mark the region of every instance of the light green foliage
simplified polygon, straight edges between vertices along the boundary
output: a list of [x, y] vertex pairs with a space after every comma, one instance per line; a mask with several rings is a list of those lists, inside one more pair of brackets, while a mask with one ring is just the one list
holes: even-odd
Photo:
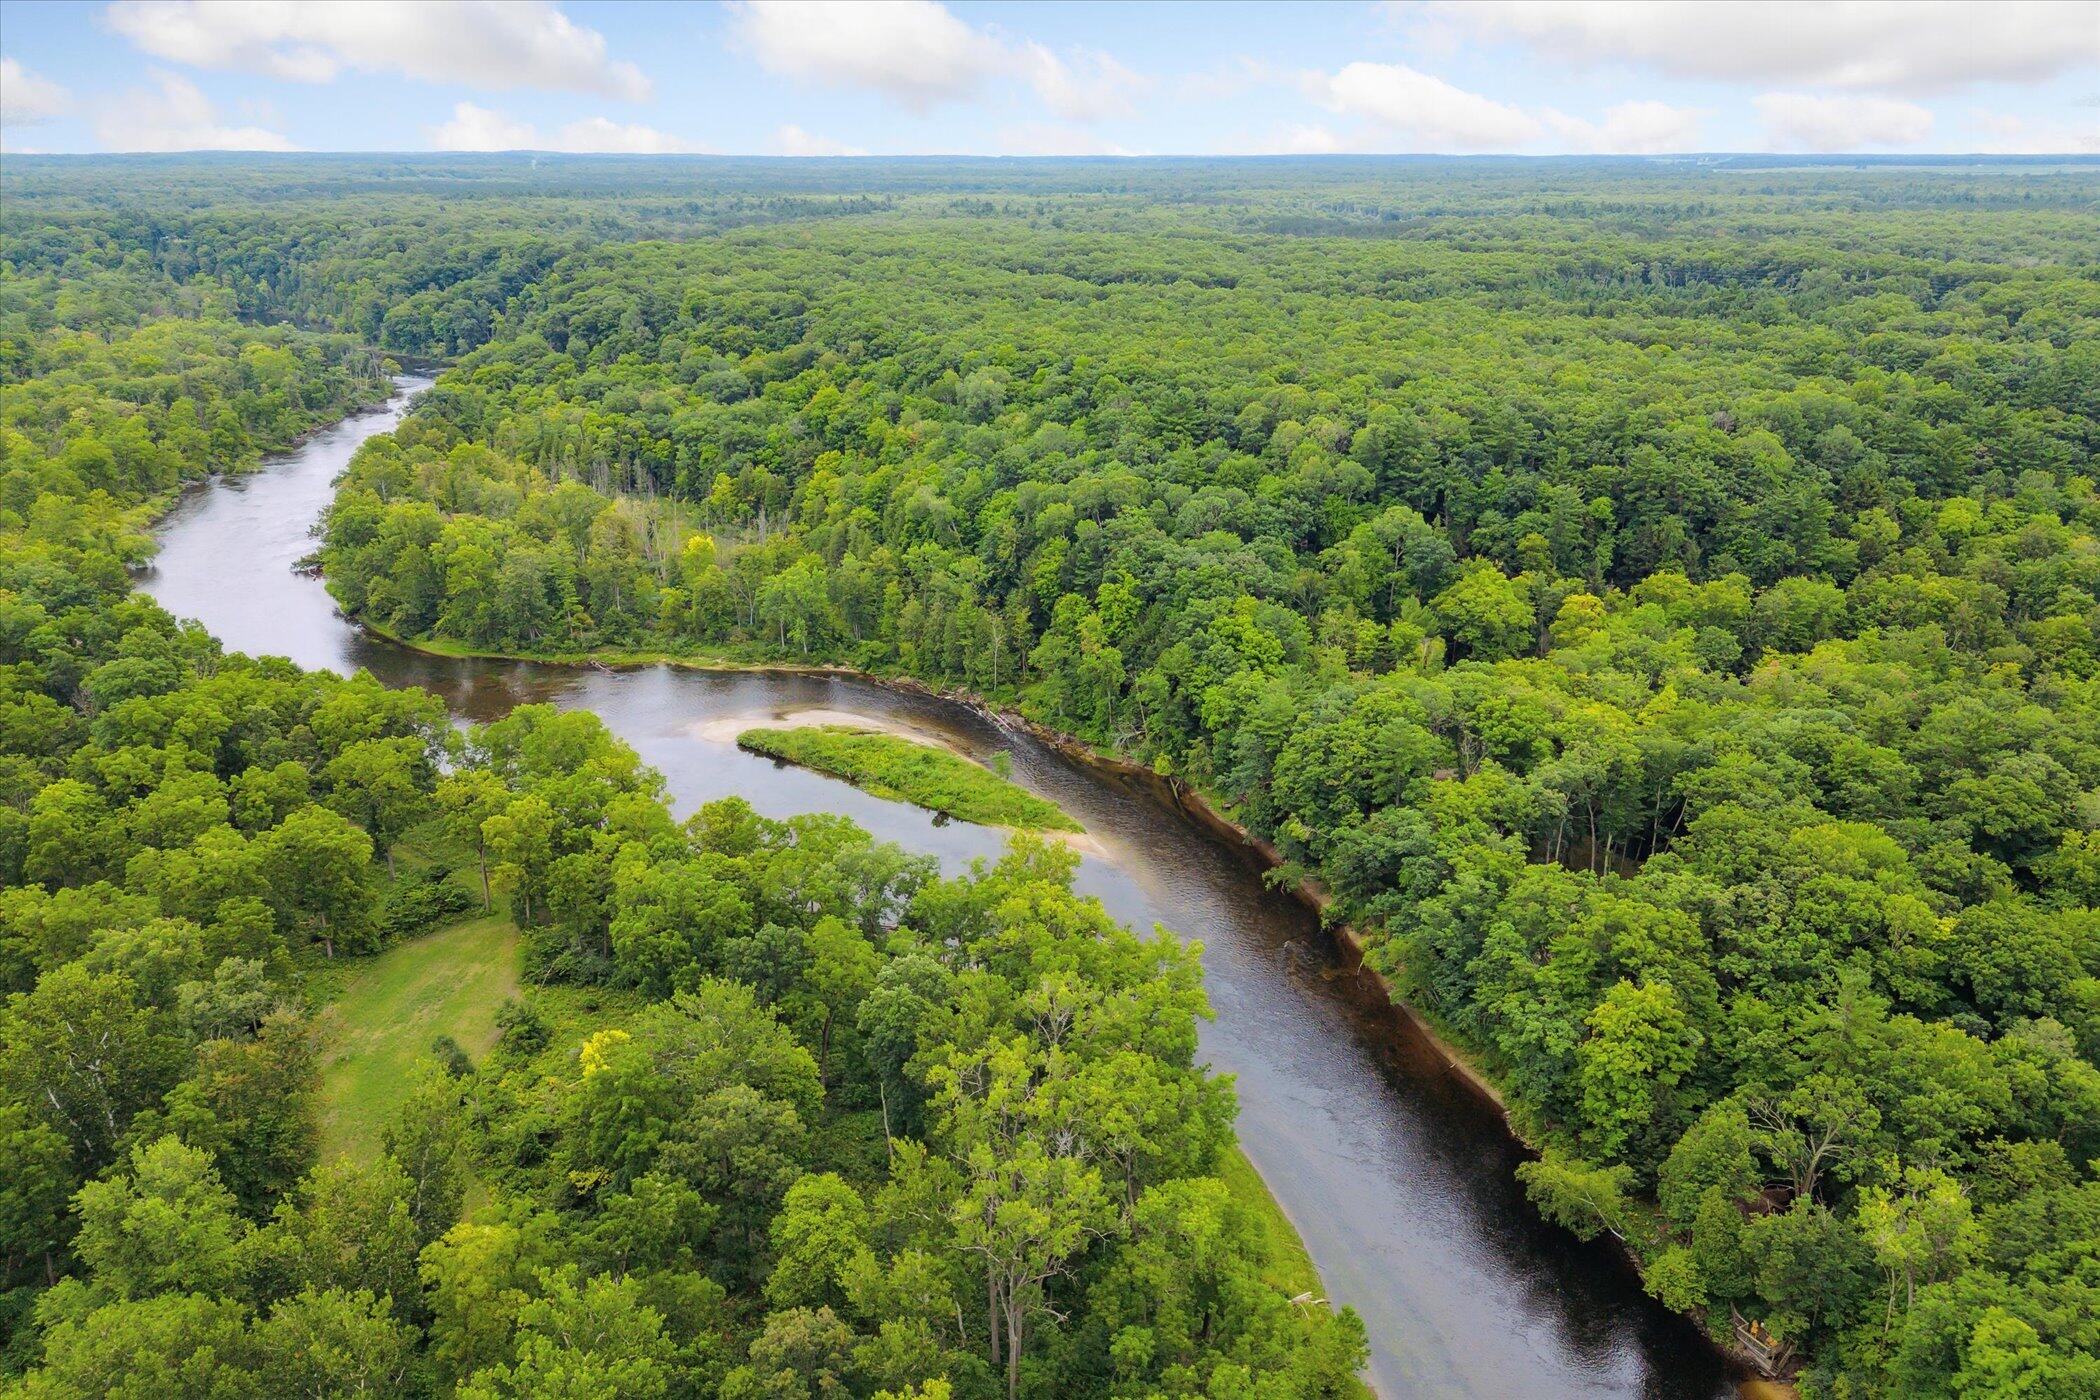
[[736, 737], [740, 747], [838, 776], [881, 797], [907, 801], [942, 814], [981, 824], [1031, 830], [1079, 830], [1080, 826], [1050, 802], [961, 757], [926, 744], [894, 736], [830, 726], [745, 730]]
[[[1352, 1370], [1362, 1331], [1352, 1311], [1335, 1315], [1318, 1306], [1302, 1313], [1293, 1295], [1257, 1282], [1275, 1264], [1256, 1218], [1223, 1181], [1199, 1178], [1170, 1182], [1150, 1189], [1137, 1205], [1136, 1242], [1089, 1291], [1090, 1326], [1110, 1335], [1119, 1382], [1128, 1385], [1160, 1385], [1191, 1371], [1213, 1392], [1244, 1383], [1255, 1376], [1270, 1376], [1295, 1394], [1347, 1396], [1358, 1392]], [[1278, 1347], [1279, 1340], [1310, 1324], [1315, 1344], [1303, 1348]], [[1278, 1356], [1290, 1357], [1281, 1371], [1274, 1370]]]
[[767, 1300], [777, 1307], [826, 1304], [839, 1305], [844, 1301], [843, 1281], [869, 1257], [869, 1217], [864, 1200], [835, 1173], [804, 1177], [790, 1188], [770, 1229], [776, 1256], [774, 1270], [765, 1287]]
[[456, 1393], [464, 1400], [501, 1400], [550, 1395], [612, 1395], [648, 1400], [670, 1394], [676, 1373], [673, 1344], [664, 1332], [663, 1317], [642, 1303], [637, 1283], [601, 1277], [579, 1283], [571, 1272], [541, 1277], [545, 1294], [519, 1309], [515, 1361], [480, 1370], [463, 1382]]
[[1914, 1305], [1918, 1288], [1951, 1276], [1975, 1257], [1983, 1240], [1961, 1183], [1940, 1169], [1905, 1168], [1897, 1188], [1870, 1187], [1863, 1191], [1859, 1207], [1859, 1226], [1889, 1282], [1889, 1317], [1895, 1317], [1899, 1299], [1905, 1311]]
[[260, 838], [260, 865], [281, 918], [291, 927], [303, 929], [333, 957], [340, 939], [345, 951], [370, 951], [363, 944], [368, 935], [375, 902], [370, 870], [374, 843], [369, 835], [333, 811], [310, 805], [295, 810]]
[[126, 1175], [94, 1181], [82, 1187], [75, 1203], [81, 1229], [75, 1247], [94, 1275], [98, 1288], [117, 1298], [141, 1298], [169, 1292], [222, 1293], [231, 1291], [240, 1270], [239, 1249], [249, 1230], [237, 1212], [235, 1199], [220, 1181], [208, 1155], [189, 1148], [171, 1136], [134, 1149]]
[[249, 1268], [276, 1294], [335, 1287], [363, 1290], [393, 1300], [404, 1310], [415, 1295], [417, 1235], [410, 1208], [413, 1187], [399, 1163], [389, 1156], [367, 1163], [341, 1159], [316, 1165], [290, 1197], [277, 1203], [270, 1225], [255, 1236]]
[[1671, 1246], [1648, 1263], [1643, 1272], [1643, 1285], [1649, 1293], [1673, 1310], [1689, 1312], [1702, 1308], [1709, 1300], [1707, 1284], [1696, 1257], [1691, 1250], [1682, 1246]]
[[1488, 662], [1520, 654], [1530, 641], [1535, 625], [1532, 607], [1520, 585], [1487, 562], [1468, 569], [1431, 602], [1446, 634], [1461, 645], [1469, 656]]
[[280, 1302], [253, 1330], [253, 1341], [262, 1374], [284, 1393], [357, 1395], [394, 1393], [404, 1386], [414, 1361], [415, 1331], [393, 1314], [387, 1300], [365, 1291], [306, 1291]]
[[459, 1223], [421, 1252], [420, 1271], [423, 1293], [432, 1314], [429, 1329], [429, 1356], [441, 1379], [456, 1382], [503, 1364], [512, 1355], [512, 1343], [521, 1310], [535, 1287], [534, 1270], [549, 1254], [544, 1241], [509, 1221], [490, 1223]]
[[116, 1159], [124, 1130], [134, 1115], [158, 1099], [181, 1076], [182, 1044], [150, 1007], [141, 1007], [129, 979], [119, 974], [91, 974], [79, 960], [63, 964], [39, 979], [34, 989], [11, 999], [0, 1032], [0, 1076], [15, 1102], [31, 1109], [47, 1127], [67, 1138], [77, 1168], [91, 1173]]
[[426, 1060], [411, 1071], [408, 1092], [390, 1113], [380, 1141], [386, 1157], [398, 1164], [409, 1182], [408, 1209], [418, 1246], [425, 1246], [457, 1222], [464, 1203], [468, 1165], [466, 1158], [467, 1107], [460, 1084], [436, 1060]]
[[1546, 1218], [1587, 1240], [1607, 1230], [1621, 1230], [1629, 1221], [1627, 1190], [1634, 1174], [1626, 1165], [1597, 1166], [1549, 1152], [1537, 1160], [1519, 1165], [1517, 1174], [1532, 1202]]
[[1727, 1100], [1712, 1106], [1681, 1136], [1660, 1168], [1657, 1200], [1667, 1218], [1680, 1230], [1688, 1232], [1711, 1194], [1733, 1205], [1750, 1197], [1761, 1184], [1761, 1171], [1755, 1154], [1756, 1140], [1747, 1116], [1740, 1104]]
[[1578, 1074], [1583, 1084], [1582, 1114], [1608, 1155], [1622, 1156], [1630, 1138], [1649, 1129], [1659, 1109], [1657, 1096], [1673, 1088], [1696, 1062], [1701, 1040], [1668, 983], [1645, 982], [1637, 985], [1622, 979], [1612, 987], [1586, 1019], [1591, 1033], [1577, 1051]]
[[346, 746], [321, 772], [329, 791], [329, 805], [367, 831], [392, 872], [394, 868], [393, 846], [400, 836], [424, 815], [429, 805], [432, 782], [425, 745], [414, 737], [366, 740]]
[[44, 1364], [26, 1377], [20, 1393], [36, 1400], [78, 1400], [91, 1396], [117, 1400], [162, 1400], [169, 1396], [229, 1397], [238, 1400], [264, 1395], [259, 1360], [249, 1349], [244, 1327], [248, 1310], [238, 1301], [194, 1293], [169, 1293], [142, 1300], [111, 1302], [79, 1315], [53, 1319], [44, 1336]]

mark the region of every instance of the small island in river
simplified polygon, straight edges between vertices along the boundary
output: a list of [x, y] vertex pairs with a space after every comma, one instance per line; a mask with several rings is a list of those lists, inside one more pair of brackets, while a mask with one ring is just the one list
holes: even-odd
[[793, 763], [842, 779], [879, 797], [909, 802], [940, 814], [982, 825], [1037, 831], [1077, 832], [1084, 829], [1059, 807], [956, 753], [895, 735], [835, 725], [747, 729], [737, 734], [737, 745], [749, 751]]

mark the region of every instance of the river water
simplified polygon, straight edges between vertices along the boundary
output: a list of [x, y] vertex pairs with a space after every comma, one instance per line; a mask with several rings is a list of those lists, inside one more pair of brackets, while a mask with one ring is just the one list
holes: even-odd
[[1203, 1029], [1203, 1053], [1238, 1084], [1240, 1141], [1307, 1244], [1331, 1297], [1362, 1315], [1373, 1347], [1368, 1377], [1383, 1397], [1662, 1397], [1705, 1400], [1734, 1392], [1728, 1369], [1690, 1324], [1653, 1304], [1604, 1248], [1582, 1244], [1537, 1218], [1511, 1176], [1520, 1154], [1499, 1121], [1345, 961], [1306, 908], [1265, 886], [1250, 855], [1203, 832], [1146, 787], [1097, 772], [959, 705], [844, 678], [646, 668], [612, 673], [525, 663], [431, 658], [369, 636], [340, 617], [320, 580], [295, 573], [338, 475], [359, 443], [392, 427], [420, 379], [408, 379], [392, 404], [338, 424], [256, 474], [219, 481], [184, 498], [160, 527], [161, 550], [140, 584], [176, 615], [201, 620], [228, 648], [432, 690], [462, 718], [485, 723], [528, 701], [592, 710], [664, 776], [679, 812], [734, 793], [775, 818], [806, 811], [841, 811], [879, 836], [936, 856], [951, 873], [1000, 850], [993, 832], [878, 799], [837, 781], [750, 755], [698, 732], [711, 721], [778, 718], [809, 709], [840, 711], [916, 730], [978, 757], [1008, 751], [1015, 780], [1061, 804], [1101, 845], [1082, 860], [1077, 884], [1134, 927], [1158, 924], [1201, 942], [1215, 1021]]

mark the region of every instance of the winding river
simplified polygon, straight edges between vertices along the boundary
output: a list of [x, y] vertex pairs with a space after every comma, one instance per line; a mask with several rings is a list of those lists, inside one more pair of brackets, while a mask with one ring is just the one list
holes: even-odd
[[359, 443], [392, 427], [422, 380], [407, 378], [389, 406], [341, 422], [255, 474], [221, 481], [186, 496], [160, 527], [161, 550], [140, 583], [174, 614], [201, 620], [229, 648], [347, 673], [363, 667], [387, 684], [420, 686], [441, 696], [461, 719], [486, 722], [527, 701], [590, 709], [663, 774], [681, 814], [715, 797], [739, 793], [768, 815], [840, 810], [880, 836], [937, 856], [951, 872], [999, 851], [994, 833], [871, 797], [843, 783], [747, 754], [701, 731], [738, 716], [758, 721], [812, 709], [846, 712], [927, 734], [977, 757], [1009, 751], [1015, 779], [1069, 810], [1101, 844], [1082, 861], [1077, 883], [1124, 921], [1201, 939], [1214, 1019], [1201, 1040], [1212, 1066], [1237, 1080], [1241, 1142], [1308, 1245], [1333, 1300], [1361, 1313], [1372, 1344], [1369, 1378], [1383, 1397], [1720, 1397], [1735, 1390], [1728, 1368], [1690, 1324], [1653, 1304], [1605, 1248], [1583, 1245], [1536, 1217], [1510, 1175], [1520, 1155], [1498, 1119], [1345, 961], [1305, 907], [1264, 885], [1249, 854], [1202, 831], [1144, 785], [1120, 782], [957, 704], [840, 677], [650, 668], [616, 672], [425, 656], [372, 637], [340, 617], [320, 580], [295, 573], [336, 478]]

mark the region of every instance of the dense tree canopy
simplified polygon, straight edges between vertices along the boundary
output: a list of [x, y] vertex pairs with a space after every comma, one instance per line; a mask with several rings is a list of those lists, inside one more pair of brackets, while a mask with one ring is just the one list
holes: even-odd
[[[229, 320], [220, 290], [125, 261], [97, 311], [73, 304], [80, 277], [0, 278], [11, 333], [0, 520], [0, 1034], [0, 1366], [31, 1396], [903, 1394], [1350, 1396], [1365, 1347], [1356, 1318], [1294, 1303], [1265, 1222], [1213, 1175], [1232, 1146], [1233, 1096], [1196, 1061], [1195, 1022], [1208, 1014], [1195, 947], [1123, 929], [1071, 889], [1075, 857], [1039, 843], [954, 881], [834, 816], [773, 823], [733, 801], [675, 823], [656, 778], [591, 715], [531, 707], [461, 735], [433, 697], [234, 655], [129, 590], [146, 518], [181, 481], [254, 464], [257, 453], [381, 391], [379, 357], [347, 340]], [[319, 1159], [314, 975], [473, 905], [478, 894], [516, 917], [538, 990], [503, 1010], [504, 1038], [479, 1067], [461, 1055], [429, 1062], [367, 1158]], [[1178, 1233], [1204, 1241], [1200, 1258], [1162, 1251]]]
[[[83, 1348], [84, 1328], [226, 1340], [222, 1358], [326, 1329], [331, 1354], [396, 1365], [403, 1345], [476, 1396], [576, 1385], [675, 1393], [703, 1374], [727, 1396], [953, 1385], [1290, 1395], [1337, 1385], [1355, 1346], [1347, 1321], [1308, 1329], [1263, 1292], [1248, 1231], [1209, 1179], [1230, 1110], [1189, 1062], [1195, 968], [1169, 945], [1113, 931], [1041, 848], [959, 883], [824, 820], [775, 827], [731, 806], [674, 828], [631, 760], [534, 712], [489, 728], [441, 783], [433, 718], [363, 689], [230, 660], [121, 593], [132, 503], [212, 462], [222, 419], [267, 442], [338, 399], [366, 364], [341, 343], [222, 320], [288, 316], [400, 352], [460, 355], [402, 429], [361, 449], [328, 516], [324, 561], [344, 608], [389, 631], [506, 653], [650, 653], [839, 661], [979, 693], [1191, 783], [1323, 886], [1395, 987], [1478, 1055], [1544, 1153], [1523, 1175], [1549, 1219], [1628, 1239], [1655, 1294], [1724, 1328], [1738, 1311], [1796, 1347], [1818, 1394], [2078, 1396], [2100, 1383], [2100, 781], [2100, 285], [2089, 169], [1693, 169], [1646, 162], [707, 167], [492, 161], [311, 170], [266, 200], [240, 169], [202, 198], [145, 165], [12, 174], [1, 294], [10, 517], [29, 541], [8, 597], [9, 901], [10, 1065], [65, 1064], [62, 1027], [91, 1019], [127, 1066], [67, 1065], [60, 1113], [25, 1103], [1, 1122], [52, 1183], [22, 1186], [20, 1261], [57, 1249], [80, 1273], [37, 1306], [47, 1370], [153, 1352]], [[475, 1081], [477, 1156], [510, 1213], [417, 1233], [420, 1303], [389, 1323], [381, 1267], [253, 1275], [246, 1243], [319, 1206], [272, 1161], [204, 1160], [169, 1096], [204, 1072], [198, 1046], [147, 989], [232, 1005], [277, 938], [369, 947], [374, 881], [394, 836], [435, 819], [527, 925], [535, 971], [636, 1002], [587, 1028], [520, 1017]], [[162, 1196], [227, 1286], [103, 1277], [48, 1204], [79, 1190], [105, 1221]], [[195, 384], [138, 387], [182, 353], [216, 357]]]

